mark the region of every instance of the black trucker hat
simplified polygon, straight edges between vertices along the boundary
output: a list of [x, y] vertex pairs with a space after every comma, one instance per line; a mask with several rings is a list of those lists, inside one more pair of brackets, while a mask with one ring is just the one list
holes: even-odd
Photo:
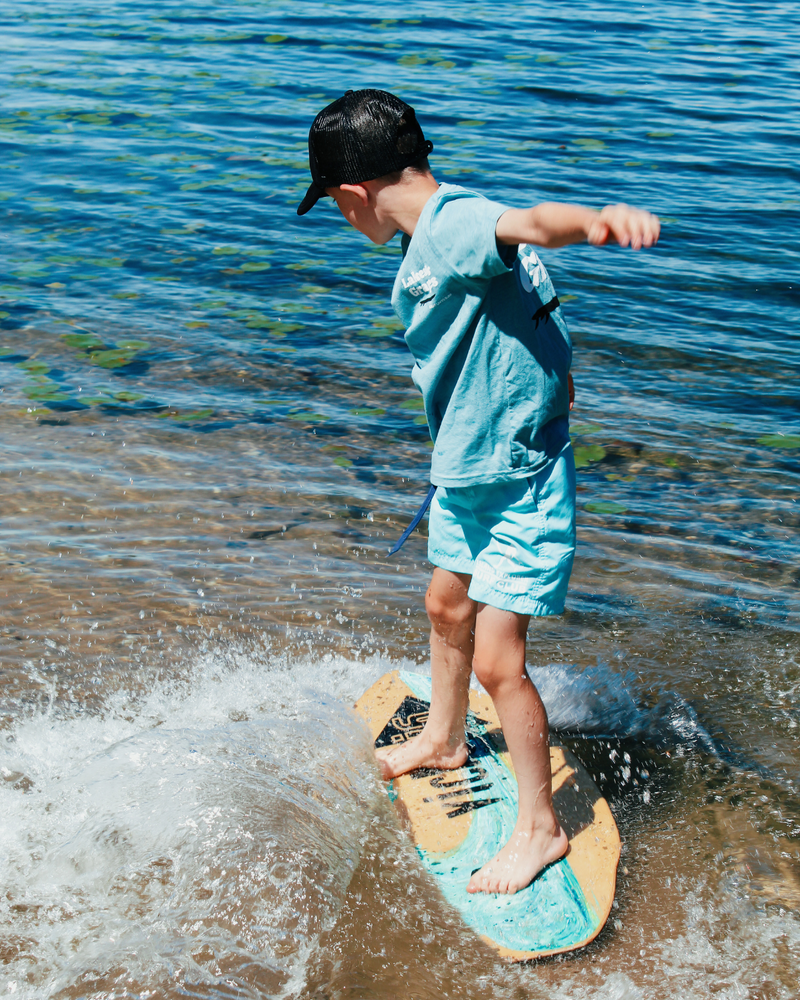
[[427, 156], [433, 150], [433, 144], [425, 139], [412, 107], [388, 92], [372, 89], [357, 90], [349, 92], [326, 107], [316, 116], [309, 133], [309, 163], [312, 182], [297, 210], [298, 215], [306, 214], [325, 193], [325, 189], [345, 183], [356, 184], [402, 170]]

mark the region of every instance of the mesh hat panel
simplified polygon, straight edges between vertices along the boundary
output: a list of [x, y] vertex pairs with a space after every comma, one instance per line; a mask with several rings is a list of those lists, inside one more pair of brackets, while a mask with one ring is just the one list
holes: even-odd
[[305, 214], [325, 192], [325, 188], [338, 186], [343, 183], [356, 184], [400, 171], [427, 156], [433, 148], [432, 142], [426, 141], [412, 107], [386, 91], [366, 89], [358, 91], [350, 91], [323, 109], [316, 117], [309, 133], [309, 160], [312, 182], [305, 197], [298, 208], [298, 214]]

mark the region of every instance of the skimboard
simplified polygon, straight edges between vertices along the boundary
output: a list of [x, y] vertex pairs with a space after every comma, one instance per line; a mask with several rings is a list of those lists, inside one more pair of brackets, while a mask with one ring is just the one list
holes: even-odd
[[[543, 871], [529, 886], [513, 895], [466, 893], [471, 873], [491, 858], [507, 842], [516, 821], [518, 790], [511, 763], [491, 698], [472, 690], [467, 721], [469, 756], [463, 768], [448, 770], [421, 768], [393, 780], [387, 789], [413, 839], [424, 866], [437, 883], [447, 901], [460, 913], [464, 921], [505, 958], [521, 961], [578, 949], [593, 940], [604, 926], [613, 902], [621, 842], [610, 808], [584, 768], [569, 751], [556, 745], [550, 748], [554, 810], [571, 843], [566, 856]], [[427, 718], [431, 694], [431, 678], [413, 672], [395, 671], [382, 676], [356, 703], [356, 709], [369, 726], [376, 748], [401, 743], [420, 732]]]

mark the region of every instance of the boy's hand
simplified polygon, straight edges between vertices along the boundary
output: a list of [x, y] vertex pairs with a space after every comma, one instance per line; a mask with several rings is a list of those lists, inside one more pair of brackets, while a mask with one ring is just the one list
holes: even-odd
[[588, 240], [589, 244], [600, 245], [613, 242], [636, 249], [653, 246], [657, 242], [660, 231], [660, 223], [657, 217], [648, 212], [623, 204], [607, 206], [600, 212], [580, 206], [562, 203], [542, 203], [527, 210], [509, 209], [499, 217], [496, 227], [497, 243], [508, 245], [531, 244], [548, 248], [555, 248]]
[[657, 242], [660, 231], [660, 221], [656, 216], [646, 211], [640, 210], [624, 204], [608, 205], [592, 219], [587, 234], [588, 243], [595, 245], [603, 245], [612, 240], [623, 247], [629, 246], [633, 249], [637, 250], [643, 247], [651, 247]]

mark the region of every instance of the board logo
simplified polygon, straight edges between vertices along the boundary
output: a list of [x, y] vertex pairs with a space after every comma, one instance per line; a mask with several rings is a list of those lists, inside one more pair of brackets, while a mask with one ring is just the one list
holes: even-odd
[[430, 704], [410, 696], [406, 696], [403, 701], [377, 738], [374, 744], [376, 748], [400, 744], [412, 738], [421, 732], [428, 718]]
[[[420, 768], [410, 773], [412, 779], [430, 779], [431, 790], [436, 793], [422, 800], [429, 803], [438, 802], [445, 810], [448, 818], [454, 818], [500, 801], [498, 797], [488, 798], [476, 798], [476, 793], [490, 791], [493, 787], [491, 778], [480, 762], [480, 758], [491, 755], [492, 749], [485, 734], [486, 722], [469, 712], [467, 720], [468, 760], [462, 769], [444, 770], [432, 768]], [[374, 742], [376, 748], [401, 744], [417, 735], [422, 731], [429, 714], [429, 703], [407, 695]]]

